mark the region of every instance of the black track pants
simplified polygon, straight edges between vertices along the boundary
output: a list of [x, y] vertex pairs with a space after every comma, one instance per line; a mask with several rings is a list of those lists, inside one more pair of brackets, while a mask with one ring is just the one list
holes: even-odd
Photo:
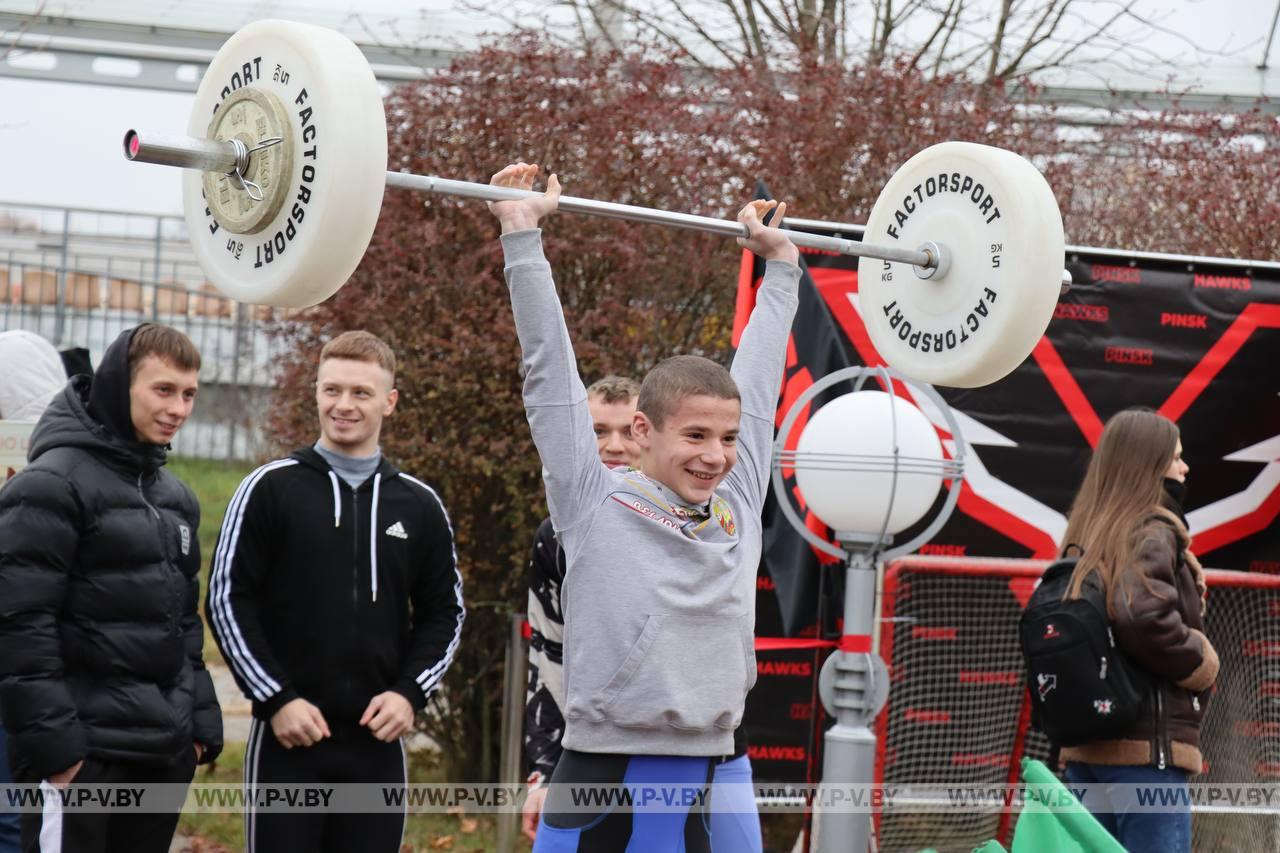
[[[406, 783], [406, 757], [401, 740], [387, 743], [376, 740], [366, 729], [334, 730], [332, 736], [312, 746], [286, 749], [277, 741], [268, 724], [254, 718], [246, 748], [244, 767], [249, 803], [260, 802], [251, 789], [278, 784], [287, 785], [372, 783], [402, 785]], [[402, 840], [405, 818], [404, 811], [346, 814], [319, 808], [284, 811], [256, 809], [251, 805], [245, 813], [247, 853], [398, 853]]]

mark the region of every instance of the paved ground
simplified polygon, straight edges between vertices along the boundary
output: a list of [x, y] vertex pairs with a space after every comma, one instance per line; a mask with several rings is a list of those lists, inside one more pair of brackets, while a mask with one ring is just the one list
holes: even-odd
[[248, 738], [251, 715], [251, 705], [245, 698], [236, 684], [228, 668], [220, 663], [208, 663], [208, 668], [210, 672], [222, 711], [224, 731], [224, 742], [228, 744], [245, 742]]

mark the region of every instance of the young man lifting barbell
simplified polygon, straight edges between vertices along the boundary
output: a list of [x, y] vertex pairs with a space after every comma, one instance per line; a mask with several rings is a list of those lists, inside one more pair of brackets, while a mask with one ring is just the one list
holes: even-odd
[[[733, 731], [741, 722], [746, 694], [754, 682], [754, 584], [761, 547], [760, 512], [768, 486], [774, 414], [799, 280], [798, 251], [782, 232], [761, 222], [771, 210], [779, 221], [786, 207], [772, 201], [753, 201], [738, 213], [750, 236], [739, 242], [767, 259], [767, 269], [754, 310], [730, 370], [696, 355], [669, 358], [650, 371], [642, 383], [631, 432], [640, 448], [639, 468], [613, 472], [599, 460], [588, 403], [541, 242], [539, 221], [557, 208], [560, 186], [552, 174], [545, 195], [489, 204], [501, 224], [505, 267], [526, 374], [524, 395], [528, 419], [543, 464], [548, 503], [568, 564], [564, 587], [566, 690], [564, 752], [556, 768], [535, 844], [537, 853], [576, 850], [585, 842], [597, 849], [707, 850], [707, 788], [716, 760], [733, 753]], [[570, 787], [660, 787], [674, 807], [645, 808], [585, 810], [574, 802]], [[531, 189], [539, 168], [518, 162], [493, 175], [496, 186]]]

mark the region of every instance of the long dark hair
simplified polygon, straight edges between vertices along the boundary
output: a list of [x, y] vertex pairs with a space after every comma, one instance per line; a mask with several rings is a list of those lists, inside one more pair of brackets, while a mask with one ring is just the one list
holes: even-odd
[[1130, 568], [1145, 525], [1156, 518], [1171, 523], [1178, 535], [1180, 551], [1189, 544], [1189, 536], [1181, 521], [1164, 506], [1164, 477], [1176, 453], [1179, 431], [1173, 422], [1148, 408], [1130, 408], [1114, 415], [1106, 424], [1070, 511], [1060, 554], [1067, 557], [1074, 548], [1081, 552], [1069, 584], [1068, 597], [1079, 597], [1083, 583], [1091, 572], [1097, 572], [1106, 592], [1109, 612], [1112, 608], [1110, 593], [1121, 574]]

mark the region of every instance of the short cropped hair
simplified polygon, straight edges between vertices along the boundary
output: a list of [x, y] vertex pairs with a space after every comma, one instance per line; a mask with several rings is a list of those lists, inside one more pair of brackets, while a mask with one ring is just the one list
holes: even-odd
[[598, 380], [587, 388], [588, 399], [600, 396], [605, 404], [612, 404], [622, 402], [628, 402], [640, 395], [640, 385], [632, 379], [615, 375], [611, 375]]
[[134, 381], [144, 359], [149, 356], [154, 356], [183, 371], [199, 370], [201, 366], [201, 354], [187, 335], [173, 327], [157, 324], [144, 324], [139, 326], [130, 339], [127, 354], [130, 382]]
[[722, 399], [740, 400], [740, 392], [728, 370], [713, 361], [699, 356], [683, 355], [666, 358], [654, 367], [643, 379], [636, 408], [645, 414], [657, 429], [661, 429], [666, 418], [674, 412], [686, 397], [701, 395]]
[[390, 374], [394, 383], [396, 368], [396, 358], [390, 347], [378, 337], [364, 330], [346, 331], [324, 345], [319, 359], [321, 363], [330, 358], [346, 359], [377, 364]]

